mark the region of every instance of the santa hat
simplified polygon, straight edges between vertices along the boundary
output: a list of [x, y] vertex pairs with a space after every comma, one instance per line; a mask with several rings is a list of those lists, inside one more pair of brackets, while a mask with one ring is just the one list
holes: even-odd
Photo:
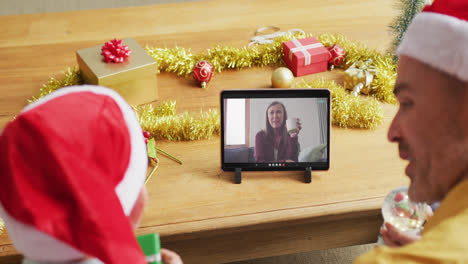
[[468, 40], [468, 1], [464, 0], [435, 0], [432, 5], [427, 6], [418, 14], [414, 18], [407, 30], [397, 50], [398, 55], [404, 55], [418, 60], [435, 68], [458, 78], [463, 81], [468, 81], [468, 50], [467, 46]]
[[144, 255], [139, 246], [127, 217], [130, 213], [144, 184], [147, 167], [147, 154], [141, 128], [131, 107], [115, 92], [106, 88], [95, 86], [75, 86], [61, 89], [29, 105], [12, 121], [5, 128], [0, 137], [0, 215], [4, 220], [14, 246], [30, 260], [56, 262], [75, 260], [87, 256], [95, 257], [106, 263], [146, 263]]

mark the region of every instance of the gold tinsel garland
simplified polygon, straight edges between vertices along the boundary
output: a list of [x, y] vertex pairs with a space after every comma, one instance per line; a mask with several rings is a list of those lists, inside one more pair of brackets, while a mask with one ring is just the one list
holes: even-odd
[[220, 116], [218, 111], [214, 109], [210, 109], [205, 112], [201, 112], [197, 115], [189, 114], [188, 112], [178, 115], [176, 113], [176, 101], [162, 102], [156, 109], [150, 105], [146, 105], [134, 108], [138, 119], [143, 129], [150, 132], [155, 139], [166, 139], [175, 141], [186, 140], [196, 140], [209, 138], [212, 135], [219, 135], [220, 131]]
[[[176, 102], [163, 102], [155, 109], [150, 105], [138, 107], [134, 107], [138, 119], [143, 129], [150, 132], [155, 139], [165, 139], [178, 141], [183, 140], [191, 140], [206, 139], [213, 135], [218, 135], [220, 131], [220, 119], [219, 110], [211, 109], [206, 112], [201, 112], [198, 114], [189, 114], [188, 112], [178, 115], [176, 113]], [[32, 98], [29, 102], [33, 102], [50, 93], [60, 88], [68, 86], [84, 84], [80, 72], [78, 68], [73, 69], [69, 68], [64, 73], [64, 77], [59, 80], [51, 76], [48, 83], [43, 85], [38, 96]]]
[[374, 129], [383, 122], [383, 110], [382, 106], [377, 99], [370, 97], [364, 99], [352, 96], [341, 86], [332, 80], [317, 79], [312, 81], [303, 81], [297, 84], [297, 86], [305, 88], [327, 88], [331, 90], [332, 124], [343, 127], [366, 128]]
[[73, 69], [69, 68], [64, 72], [64, 74], [63, 78], [59, 80], [53, 77], [50, 77], [48, 82], [41, 88], [38, 96], [33, 96], [31, 100], [29, 100], [30, 103], [35, 101], [43, 97], [60, 88], [67, 87], [65, 86], [79, 85], [84, 83], [80, 73], [80, 71], [78, 67], [77, 67]]
[[[195, 63], [201, 60], [208, 60], [213, 66], [215, 72], [220, 72], [226, 69], [241, 69], [247, 67], [257, 67], [283, 65], [282, 43], [295, 38], [306, 38], [311, 34], [286, 34], [275, 39], [273, 43], [260, 46], [238, 48], [218, 45], [208, 50], [204, 53], [194, 54], [188, 49], [177, 47], [171, 49], [146, 47], [147, 52], [156, 60], [160, 71], [172, 72], [178, 75], [186, 75], [190, 74]], [[175, 104], [160, 105], [167, 110], [154, 109], [150, 106], [136, 109], [142, 126], [146, 130], [150, 131], [157, 139], [182, 140], [192, 140], [206, 138], [213, 134], [219, 134], [219, 113], [215, 109], [204, 113], [202, 111], [198, 116], [186, 113], [179, 115], [175, 115]], [[371, 50], [362, 43], [350, 41], [341, 34], [322, 34], [317, 36], [318, 40], [325, 46], [337, 44], [343, 47], [347, 54], [344, 63], [337, 68], [346, 69], [356, 61], [372, 59], [372, 65], [376, 67], [378, 72], [371, 85], [372, 89], [369, 94], [378, 100], [389, 103], [396, 103], [396, 99], [393, 93], [393, 87], [396, 76], [396, 66], [392, 61], [392, 55], [383, 55], [375, 50]], [[332, 123], [342, 127], [357, 128], [374, 128], [381, 124], [383, 116], [382, 110], [377, 101], [371, 98], [353, 97], [336, 82], [319, 81], [305, 82], [296, 86], [309, 87], [330, 88], [334, 96], [332, 110]], [[59, 80], [51, 77], [48, 83], [41, 88], [40, 93], [37, 97], [33, 97], [33, 101], [61, 87], [82, 84], [82, 79], [78, 68], [66, 70], [63, 79]]]
[[357, 61], [367, 61], [368, 59], [372, 59], [371, 65], [376, 67], [378, 74], [376, 74], [371, 84], [370, 95], [381, 101], [394, 104], [398, 102], [393, 92], [393, 88], [396, 77], [396, 64], [393, 63], [393, 55], [391, 54], [383, 55], [377, 51], [370, 49], [363, 44], [362, 43], [349, 41], [347, 38], [340, 34], [322, 34], [318, 36], [318, 40], [325, 46], [329, 46], [336, 44], [342, 46], [346, 53], [346, 57], [344, 63], [338, 67], [345, 69], [348, 69], [351, 65]]
[[[171, 48], [160, 48], [146, 47], [147, 52], [156, 60], [160, 71], [171, 72], [181, 76], [185, 76], [191, 73], [194, 65], [201, 60], [207, 60], [212, 64], [215, 72], [220, 72], [226, 69], [240, 69], [248, 67], [257, 67], [283, 65], [283, 58], [282, 43], [295, 38], [302, 39], [313, 35], [307, 34], [295, 33], [297, 34], [286, 34], [278, 37], [270, 44], [265, 44], [260, 46], [244, 47], [240, 48], [218, 45], [213, 48], [209, 49], [204, 53], [197, 54], [193, 54], [190, 49], [186, 49], [181, 47]], [[346, 69], [358, 60], [365, 61], [372, 59], [372, 65], [379, 71], [371, 85], [371, 89], [370, 95], [381, 101], [389, 103], [396, 103], [396, 99], [393, 93], [393, 87], [396, 76], [396, 65], [393, 63], [391, 54], [383, 55], [377, 51], [370, 49], [363, 44], [358, 42], [349, 41], [346, 37], [341, 34], [333, 34], [325, 33], [317, 36], [317, 39], [325, 46], [330, 46], [336, 44], [342, 46], [346, 53], [346, 57], [344, 63], [337, 68]]]

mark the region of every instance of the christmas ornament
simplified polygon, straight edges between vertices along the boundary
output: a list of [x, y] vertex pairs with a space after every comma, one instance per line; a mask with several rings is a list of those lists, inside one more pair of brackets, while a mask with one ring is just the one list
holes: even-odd
[[143, 135], [145, 139], [145, 143], [147, 144], [149, 139], [151, 136], [150, 132], [146, 131], [143, 131]]
[[105, 62], [109, 62], [120, 63], [130, 56], [131, 52], [131, 50], [129, 50], [128, 46], [122, 44], [122, 40], [120, 40], [114, 39], [113, 41], [107, 42], [102, 46], [101, 51], [101, 55], [103, 55], [104, 59]]
[[345, 57], [345, 53], [344, 49], [340, 46], [336, 44], [333, 45], [327, 48], [330, 53], [330, 57], [329, 62], [328, 60], [330, 70], [333, 70], [334, 66], [338, 66], [342, 64], [344, 61]]
[[213, 66], [207, 61], [200, 61], [194, 66], [193, 71], [193, 76], [196, 81], [201, 82], [201, 84], [202, 88], [206, 88], [206, 84], [211, 80], [213, 73]]
[[355, 62], [352, 66], [345, 71], [344, 80], [344, 87], [349, 90], [352, 90], [352, 95], [355, 96], [359, 95], [359, 93], [368, 94], [371, 88], [371, 84], [375, 75], [377, 70], [374, 66], [371, 66], [372, 60], [370, 59], [365, 62], [359, 61]]
[[422, 203], [416, 203], [411, 201], [408, 196], [407, 191], [408, 187], [402, 187], [391, 191], [386, 197], [383, 204], [382, 209], [382, 214], [384, 221], [391, 224], [402, 232], [417, 233], [422, 230], [424, 223], [426, 219], [426, 204]]
[[280, 67], [273, 71], [271, 79], [272, 85], [275, 88], [290, 88], [292, 85], [294, 81], [294, 77], [292, 71], [285, 67]]

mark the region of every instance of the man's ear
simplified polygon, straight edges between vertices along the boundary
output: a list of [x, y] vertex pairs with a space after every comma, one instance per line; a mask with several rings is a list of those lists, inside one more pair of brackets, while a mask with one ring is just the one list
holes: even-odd
[[136, 230], [140, 223], [142, 218], [145, 206], [147, 202], [148, 198], [147, 190], [145, 185], [144, 184], [133, 207], [128, 218], [133, 229]]

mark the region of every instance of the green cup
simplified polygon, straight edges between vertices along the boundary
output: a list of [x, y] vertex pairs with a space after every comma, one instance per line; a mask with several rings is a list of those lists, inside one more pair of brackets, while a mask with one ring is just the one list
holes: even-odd
[[146, 259], [146, 261], [150, 264], [163, 264], [162, 261], [160, 250], [161, 249], [160, 242], [159, 234], [155, 233], [151, 233], [153, 234], [149, 234], [138, 236], [137, 235], [137, 240], [145, 255]]

